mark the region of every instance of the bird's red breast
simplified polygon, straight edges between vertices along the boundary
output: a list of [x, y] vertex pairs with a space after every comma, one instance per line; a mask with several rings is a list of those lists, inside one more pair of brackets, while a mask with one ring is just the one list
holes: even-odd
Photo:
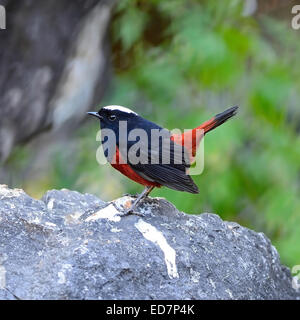
[[142, 177], [137, 173], [127, 164], [122, 161], [121, 155], [118, 148], [116, 146], [116, 153], [111, 163], [112, 167], [114, 168], [132, 180], [142, 185], [146, 186], [161, 187], [160, 183], [152, 182], [147, 180]]

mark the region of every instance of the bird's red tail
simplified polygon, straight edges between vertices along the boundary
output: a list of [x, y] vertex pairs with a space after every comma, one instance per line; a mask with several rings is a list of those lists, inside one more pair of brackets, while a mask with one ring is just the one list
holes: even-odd
[[[205, 134], [219, 126], [235, 115], [237, 112], [238, 107], [237, 106], [230, 108], [221, 113], [216, 115], [216, 116], [200, 125], [200, 126], [193, 129], [182, 134], [174, 134], [171, 138], [174, 142], [185, 146], [190, 153], [191, 159], [190, 159], [192, 164], [196, 152], [201, 140]], [[201, 135], [197, 134], [198, 130], [203, 130]]]
[[204, 134], [205, 134], [219, 126], [228, 120], [235, 115], [236, 115], [238, 107], [236, 106], [231, 108], [230, 108], [221, 113], [216, 115], [216, 116], [209, 120], [205, 122], [195, 129], [200, 129], [204, 130]]

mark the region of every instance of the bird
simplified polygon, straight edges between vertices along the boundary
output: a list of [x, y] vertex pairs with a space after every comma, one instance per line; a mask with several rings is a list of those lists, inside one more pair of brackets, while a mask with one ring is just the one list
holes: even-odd
[[[155, 123], [144, 118], [134, 111], [126, 107], [117, 105], [103, 106], [98, 112], [87, 112], [87, 114], [97, 118], [100, 122], [102, 138], [102, 145], [108, 141], [108, 148], [104, 153], [111, 166], [130, 179], [144, 186], [144, 190], [135, 200], [129, 208], [125, 210], [124, 215], [133, 213], [140, 201], [149, 195], [154, 188], [167, 187], [174, 190], [195, 194], [199, 193], [199, 189], [192, 179], [188, 172], [189, 169], [195, 160], [195, 156], [201, 140], [204, 135], [218, 127], [237, 114], [238, 106], [231, 107], [223, 112], [218, 114], [194, 129], [180, 133], [173, 133]], [[143, 141], [139, 144], [140, 148], [135, 149], [134, 146], [142, 137], [138, 139], [129, 139], [130, 135], [136, 129], [142, 129], [146, 136]], [[105, 140], [104, 134], [105, 130], [109, 130], [114, 133], [115, 137], [112, 142]], [[133, 161], [129, 151], [132, 147], [136, 152], [134, 153], [146, 161]], [[158, 132], [163, 133], [155, 144], [151, 139], [152, 138], [151, 132]], [[120, 124], [126, 124], [122, 133]], [[168, 145], [167, 152], [164, 152], [164, 147]], [[168, 159], [168, 162], [162, 160]], [[198, 134], [199, 130], [202, 134]]]

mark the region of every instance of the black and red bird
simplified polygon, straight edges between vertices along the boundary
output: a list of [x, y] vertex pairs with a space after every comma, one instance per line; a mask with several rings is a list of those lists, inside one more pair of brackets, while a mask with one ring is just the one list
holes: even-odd
[[[121, 106], [108, 106], [101, 108], [99, 112], [88, 112], [88, 114], [97, 117], [100, 121], [100, 125], [101, 129], [109, 129], [113, 131], [115, 135], [114, 145], [109, 146], [111, 152], [106, 152], [105, 155], [113, 167], [132, 180], [144, 186], [144, 191], [137, 198], [127, 212], [128, 213], [132, 211], [140, 200], [145, 197], [156, 187], [160, 187], [164, 186], [179, 191], [183, 191], [191, 193], [199, 193], [198, 188], [187, 171], [195, 159], [195, 155], [201, 139], [204, 135], [222, 124], [236, 114], [238, 107], [232, 107], [214, 117], [188, 132], [181, 134], [173, 134], [169, 131], [148, 120], [143, 118], [132, 110]], [[139, 140], [133, 141], [127, 137], [133, 129], [142, 129], [146, 132], [148, 141], [146, 151], [141, 149], [137, 152], [143, 152], [143, 154], [138, 155], [150, 160], [147, 162], [138, 162], [132, 161], [128, 155], [128, 150]], [[154, 129], [164, 131], [163, 137], [155, 147], [151, 143], [151, 131]], [[163, 161], [163, 141], [167, 141], [170, 146], [168, 150], [169, 162]], [[120, 131], [120, 122], [126, 122], [127, 126], [126, 133]], [[201, 136], [195, 134], [200, 130], [204, 133]], [[122, 138], [125, 143], [121, 142]]]

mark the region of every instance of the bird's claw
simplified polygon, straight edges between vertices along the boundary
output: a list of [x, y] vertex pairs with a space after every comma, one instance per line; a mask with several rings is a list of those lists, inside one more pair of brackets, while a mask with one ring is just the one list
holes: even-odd
[[128, 193], [125, 193], [121, 196], [124, 197], [131, 197], [132, 195]]
[[137, 193], [135, 194], [125, 193], [121, 196], [123, 197], [127, 197], [136, 198], [140, 195]]
[[120, 216], [123, 216], [121, 217], [131, 215], [136, 215], [141, 217], [145, 217], [145, 215], [141, 213], [135, 211], [130, 208], [128, 209], [126, 209], [122, 212], [120, 212]]

